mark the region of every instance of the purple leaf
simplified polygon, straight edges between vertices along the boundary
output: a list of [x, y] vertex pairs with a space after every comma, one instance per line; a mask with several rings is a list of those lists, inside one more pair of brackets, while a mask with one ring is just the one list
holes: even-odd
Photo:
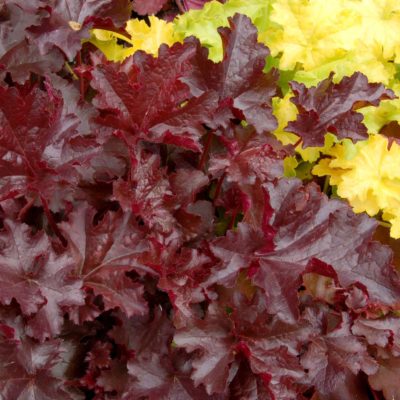
[[293, 81], [290, 85], [295, 95], [291, 100], [296, 106], [299, 112], [296, 120], [288, 124], [286, 130], [294, 133], [301, 137], [304, 147], [324, 145], [324, 137], [327, 132], [334, 133], [339, 139], [350, 138], [355, 141], [367, 138], [367, 128], [362, 124], [363, 116], [355, 111], [358, 105], [378, 105], [381, 100], [395, 98], [394, 93], [381, 84], [369, 83], [365, 75], [357, 72], [350, 77], [345, 77], [337, 84], [332, 83], [333, 73], [316, 87], [307, 88], [302, 84]]

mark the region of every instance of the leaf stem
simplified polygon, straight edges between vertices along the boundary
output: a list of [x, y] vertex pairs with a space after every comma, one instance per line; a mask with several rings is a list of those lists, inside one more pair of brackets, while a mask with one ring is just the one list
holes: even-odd
[[220, 194], [223, 182], [226, 176], [226, 172], [225, 171], [221, 177], [220, 177], [216, 187], [215, 193], [213, 201], [214, 205]]
[[35, 196], [31, 198], [23, 208], [19, 211], [18, 215], [18, 219], [21, 220], [25, 217], [27, 213], [33, 205], [36, 200], [36, 196]]
[[[85, 85], [84, 78], [80, 75], [79, 74], [79, 78], [80, 90], [81, 100], [84, 101], [85, 91]], [[77, 65], [80, 66], [82, 65], [82, 58], [81, 51], [79, 51], [77, 55]]]
[[175, 1], [180, 12], [183, 14], [186, 12], [186, 8], [184, 4], [183, 4], [181, 0], [177, 0]]
[[128, 37], [121, 34], [117, 32], [113, 31], [112, 34], [115, 38], [120, 39], [133, 46], [133, 41], [129, 38]]
[[302, 138], [300, 137], [297, 142], [293, 145], [295, 149], [302, 141]]
[[40, 196], [40, 197], [44, 210], [46, 216], [49, 224], [51, 228], [54, 233], [60, 240], [62, 244], [62, 245], [66, 247], [68, 243], [64, 236], [63, 236], [56, 223], [50, 210], [46, 199], [42, 196]]
[[234, 209], [230, 222], [228, 228], [228, 230], [230, 230], [234, 228], [236, 218], [238, 213], [238, 209], [236, 209], [238, 208]]
[[323, 193], [327, 194], [329, 187], [329, 176], [326, 176], [325, 179], [323, 187]]
[[75, 73], [71, 67], [68, 62], [65, 62], [65, 67], [72, 76], [74, 80], [78, 80], [79, 78]]
[[212, 140], [213, 135], [212, 132], [208, 132], [207, 135], [206, 140], [202, 154], [198, 165], [198, 169], [202, 170], [204, 168], [207, 156], [208, 156]]
[[377, 219], [378, 224], [383, 227], [390, 228], [393, 226], [389, 223], [384, 221], [378, 220]]

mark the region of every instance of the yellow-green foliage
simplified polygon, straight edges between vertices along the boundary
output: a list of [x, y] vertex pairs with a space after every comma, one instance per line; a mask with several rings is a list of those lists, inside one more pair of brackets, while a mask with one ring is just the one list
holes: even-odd
[[372, 216], [376, 215], [379, 211], [383, 211], [382, 218], [392, 223], [391, 236], [400, 239], [400, 146], [395, 142], [389, 147], [387, 138], [382, 135], [373, 135], [367, 140], [354, 144], [348, 140], [344, 140], [342, 144], [337, 144], [327, 151], [329, 157], [324, 158], [313, 168], [313, 173], [320, 176], [330, 175], [330, 185], [336, 185], [338, 195], [349, 200], [355, 212], [361, 212], [365, 211]]
[[[133, 54], [138, 50], [142, 50], [153, 55], [158, 55], [158, 50], [161, 44], [171, 45], [178, 40], [175, 36], [172, 22], [168, 23], [154, 16], [149, 16], [150, 26], [147, 25], [145, 21], [134, 19], [128, 21], [126, 25], [125, 29], [129, 36], [122, 35], [111, 31], [100, 29], [93, 29], [91, 32], [91, 37], [89, 41], [101, 50], [109, 61], [122, 61], [127, 57]], [[118, 39], [124, 41], [125, 45], [119, 44]]]

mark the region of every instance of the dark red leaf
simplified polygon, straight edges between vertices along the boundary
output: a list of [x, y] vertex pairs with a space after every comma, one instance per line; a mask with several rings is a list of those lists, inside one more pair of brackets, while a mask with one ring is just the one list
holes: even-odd
[[82, 284], [80, 280], [72, 278], [71, 274], [74, 266], [74, 261], [68, 253], [57, 255], [52, 249], [48, 237], [42, 232], [32, 235], [28, 226], [10, 221], [6, 221], [4, 230], [0, 234], [1, 245], [0, 262], [1, 275], [0, 282], [1, 286], [0, 297], [1, 303], [9, 305], [13, 298], [18, 302], [23, 313], [29, 317], [28, 328], [29, 334], [41, 340], [60, 333], [63, 320], [64, 308], [76, 306], [83, 304], [83, 296], [81, 290]]
[[191, 376], [196, 386], [200, 384], [204, 385], [208, 394], [216, 393], [221, 393], [225, 391], [228, 383], [230, 365], [234, 359], [234, 347], [235, 339], [230, 333], [232, 327], [231, 323], [219, 310], [215, 310], [212, 306], [209, 306], [207, 317], [203, 320], [199, 320], [189, 327], [177, 331], [174, 337], [174, 342], [179, 347], [183, 347], [186, 351], [191, 352], [198, 351], [199, 355], [193, 360], [192, 364], [194, 369]]
[[166, 233], [171, 231], [176, 225], [175, 219], [173, 213], [177, 206], [171, 202], [173, 194], [170, 187], [164, 168], [161, 167], [161, 161], [159, 156], [148, 152], [144, 149], [138, 146], [134, 153], [132, 152], [131, 157], [132, 165], [129, 181], [118, 180], [114, 182], [113, 189], [114, 198], [119, 201], [122, 207], [125, 211], [132, 211], [143, 219], [144, 223], [151, 229]]
[[209, 115], [216, 106], [217, 97], [214, 92], [205, 93], [197, 97], [190, 95], [188, 86], [182, 82], [182, 78], [187, 75], [190, 68], [190, 61], [197, 48], [192, 44], [176, 44], [170, 48], [162, 45], [158, 59], [140, 52], [121, 64], [111, 64], [99, 65], [93, 72], [92, 86], [99, 92], [94, 101], [95, 105], [103, 111], [104, 117], [97, 121], [103, 125], [117, 129], [127, 142], [133, 144], [140, 139], [152, 142], [172, 144], [198, 152], [201, 148], [199, 140], [205, 131], [203, 124], [209, 121]]
[[355, 111], [358, 103], [377, 106], [381, 100], [395, 98], [394, 93], [381, 84], [373, 83], [368, 83], [367, 77], [361, 73], [357, 72], [350, 77], [345, 77], [337, 84], [333, 84], [333, 74], [323, 81], [319, 83], [317, 87], [306, 88], [304, 84], [291, 81], [290, 85], [295, 95], [291, 100], [296, 106], [299, 112], [296, 120], [288, 124], [286, 130], [294, 133], [301, 137], [304, 147], [324, 145], [324, 137], [327, 132], [334, 133], [339, 139], [350, 138], [355, 141], [367, 138], [367, 128], [362, 124], [363, 116]]
[[118, 26], [123, 24], [130, 18], [130, 4], [129, 0], [99, 0], [95, 1], [87, 0], [51, 0], [47, 5], [46, 10], [48, 14], [41, 22], [40, 26], [36, 26], [28, 29], [30, 38], [36, 43], [41, 54], [47, 54], [54, 46], [62, 51], [71, 62], [74, 58], [82, 46], [82, 39], [89, 38], [89, 27], [86, 23], [91, 17], [102, 18], [111, 18]]
[[29, 79], [31, 72], [42, 76], [53, 72], [58, 72], [63, 66], [65, 62], [64, 57], [60, 50], [55, 48], [50, 50], [46, 55], [41, 55], [36, 47], [24, 40], [17, 44], [4, 54], [0, 59], [0, 65], [4, 65], [4, 71], [2, 75], [7, 73], [7, 72], [11, 74], [13, 81], [22, 84]]
[[182, 0], [187, 10], [192, 9], [202, 9], [207, 2], [211, 0]]
[[174, 337], [174, 342], [188, 351], [194, 353], [192, 378], [196, 385], [203, 384], [209, 394], [216, 392], [221, 393], [225, 392], [230, 378], [233, 373], [231, 366], [238, 352], [248, 359], [252, 372], [259, 375], [270, 376], [266, 382], [269, 392], [278, 398], [287, 399], [294, 398], [300, 387], [300, 383], [304, 377], [304, 372], [297, 359], [301, 348], [301, 344], [307, 342], [312, 332], [311, 326], [308, 322], [303, 320], [293, 325], [286, 324], [267, 314], [263, 297], [256, 293], [251, 302], [243, 296], [233, 290], [225, 300], [225, 294], [219, 301], [219, 307], [216, 302], [209, 305], [206, 317], [201, 320], [194, 321], [191, 326], [178, 330]]
[[252, 124], [258, 133], [274, 130], [277, 125], [276, 120], [272, 113], [271, 100], [276, 93], [278, 75], [275, 69], [267, 74], [263, 73], [263, 68], [265, 64], [265, 58], [270, 52], [265, 46], [257, 41], [257, 30], [247, 16], [237, 14], [229, 20], [230, 28], [218, 28], [223, 42], [224, 56], [222, 63], [215, 64], [207, 59], [207, 51], [198, 49], [196, 56], [193, 60], [194, 68], [190, 78], [185, 78], [185, 82], [190, 86], [192, 92], [197, 96], [201, 93], [206, 93], [212, 90], [218, 93], [220, 102], [225, 102], [229, 99], [233, 108], [240, 111], [248, 123]]
[[220, 177], [224, 172], [228, 182], [236, 182], [243, 188], [247, 185], [254, 185], [257, 181], [260, 186], [263, 183], [283, 176], [283, 159], [290, 153], [272, 138], [265, 136], [256, 136], [254, 130], [241, 127], [235, 127], [234, 131], [234, 138], [228, 146], [228, 154], [224, 153], [216, 153], [211, 156], [208, 171], [215, 177]]
[[310, 344], [306, 353], [301, 358], [301, 363], [309, 372], [309, 376], [313, 385], [324, 395], [332, 393], [339, 387], [346, 378], [346, 373], [350, 370], [354, 376], [361, 370], [370, 375], [376, 372], [378, 368], [376, 361], [368, 354], [367, 350], [366, 343], [360, 339], [352, 335], [351, 330], [351, 318], [346, 314], [342, 314], [340, 324], [324, 336], [316, 337]]
[[170, 181], [171, 189], [174, 194], [174, 196], [178, 203], [184, 205], [194, 202], [196, 194], [209, 183], [209, 179], [203, 172], [196, 169], [183, 168], [179, 168], [176, 172], [170, 175]]
[[398, 302], [400, 291], [400, 283], [397, 273], [391, 264], [391, 251], [386, 247], [370, 240], [377, 223], [363, 215], [354, 215], [343, 202], [328, 200], [315, 185], [302, 186], [297, 180], [280, 180], [278, 184], [269, 183], [264, 186], [269, 192], [274, 214], [269, 222], [276, 233], [274, 237], [275, 249], [272, 253], [260, 255], [260, 267], [252, 279], [258, 285], [264, 288], [270, 301], [271, 311], [279, 314], [290, 308], [294, 318], [298, 318], [297, 307], [297, 289], [299, 285], [298, 277], [310, 260], [314, 257], [331, 265], [335, 270], [342, 288], [358, 282], [364, 285], [369, 295], [369, 302], [395, 307]]
[[252, 373], [250, 367], [243, 362], [240, 366], [238, 371], [230, 386], [229, 398], [233, 400], [240, 400], [244, 399], [251, 400], [271, 400], [271, 396], [262, 378], [258, 377]]
[[398, 378], [400, 373], [400, 358], [391, 357], [386, 359], [379, 359], [379, 369], [376, 374], [369, 377], [370, 384], [374, 389], [378, 391], [382, 391], [384, 396], [385, 400], [400, 400], [400, 383]]
[[100, 368], [100, 369], [110, 367], [111, 359], [111, 352], [112, 348], [111, 343], [97, 342], [86, 356], [86, 359], [89, 363], [89, 369], [93, 369]]
[[38, 10], [42, 3], [40, 0], [31, 0], [29, 3], [23, 0], [15, 0], [2, 3], [1, 8], [2, 22], [0, 30], [0, 54], [2, 58], [10, 49], [24, 41], [26, 34], [25, 30], [31, 26], [39, 25], [46, 13], [39, 13]]
[[199, 303], [205, 301], [208, 295], [204, 287], [203, 283], [210, 274], [210, 267], [214, 261], [205, 251], [183, 247], [179, 255], [172, 254], [170, 259], [164, 261], [164, 272], [159, 281], [158, 287], [168, 293], [173, 307], [173, 316], [174, 326], [178, 328], [184, 327], [194, 318], [199, 317], [202, 313]]
[[4, 399], [13, 399], [20, 400], [24, 399], [41, 400], [50, 400], [54, 399], [67, 400], [73, 400], [67, 391], [63, 381], [58, 374], [57, 369], [62, 371], [62, 352], [66, 350], [62, 345], [61, 340], [49, 340], [43, 343], [38, 343], [24, 335], [24, 325], [21, 317], [12, 317], [9, 314], [6, 319], [14, 333], [12, 337], [5, 339], [0, 338], [0, 391]]
[[158, 13], [162, 8], [169, 0], [133, 0], [133, 2], [132, 6], [134, 11], [140, 15], [149, 15]]
[[[155, 399], [166, 391], [171, 383], [169, 380], [168, 361], [169, 348], [174, 330], [170, 321], [162, 313], [157, 313], [154, 321], [142, 321], [146, 324], [137, 324], [129, 325], [129, 329], [126, 333], [130, 338], [128, 347], [129, 351], [133, 351], [135, 355], [133, 359], [129, 360], [127, 366], [129, 375], [133, 378], [128, 390], [130, 396], [139, 398], [142, 396], [148, 396]], [[114, 336], [118, 340], [118, 336]], [[129, 396], [125, 395], [126, 399]]]
[[[277, 70], [263, 73], [269, 50], [257, 41], [257, 31], [248, 17], [236, 14], [220, 32], [223, 46], [223, 61], [213, 64], [196, 38], [160, 48], [158, 58], [139, 51], [121, 63], [108, 62], [91, 43], [82, 43], [93, 27], [124, 33], [122, 26], [131, 15], [156, 13], [167, 20], [178, 10], [201, 7], [205, 0], [156, 1], [100, 0], [9, 0], [0, 4], [0, 263], [0, 398], [26, 400], [80, 399], [217, 400], [338, 400], [375, 397], [396, 398], [398, 386], [400, 283], [389, 248], [371, 240], [377, 223], [365, 215], [355, 215], [346, 203], [326, 197], [316, 185], [283, 178], [283, 160], [294, 151], [292, 146], [283, 146], [268, 133], [277, 126], [271, 110], [271, 99], [277, 95]], [[356, 109], [394, 95], [358, 73], [334, 85], [331, 76], [314, 89], [292, 83], [299, 119], [289, 125], [306, 146], [320, 144], [326, 131], [358, 141], [366, 133]]]
[[42, 198], [49, 203], [51, 209], [56, 211], [64, 206], [65, 201], [72, 200], [73, 188], [80, 181], [76, 166], [84, 164], [98, 151], [98, 144], [90, 139], [83, 139], [76, 135], [75, 129], [80, 121], [72, 114], [63, 115], [63, 100], [57, 91], [48, 86], [47, 92], [36, 88], [14, 87], [8, 88], [0, 87], [0, 152], [1, 156], [0, 167], [0, 180], [1, 184], [0, 195], [2, 199], [24, 195], [30, 198]]
[[93, 107], [89, 104], [81, 101], [81, 94], [79, 90], [79, 86], [77, 82], [69, 82], [65, 79], [61, 79], [58, 75], [53, 74], [52, 76], [47, 76], [46, 83], [46, 89], [56, 97], [60, 96], [63, 100], [62, 105], [62, 118], [75, 117], [76, 125], [76, 131], [83, 136], [90, 136], [92, 132], [91, 120], [97, 116], [97, 114]]
[[[153, 319], [134, 317], [130, 319], [123, 318], [120, 326], [114, 328], [110, 334], [117, 344], [124, 347], [130, 356], [127, 365], [127, 370], [121, 371], [119, 377], [113, 377], [107, 372], [102, 373], [102, 381], [106, 390], [116, 390], [121, 393], [120, 398], [126, 399], [146, 397], [150, 400], [178, 398], [188, 400], [200, 400], [208, 397], [202, 388], [195, 388], [188, 376], [191, 370], [191, 364], [184, 352], [175, 350], [171, 344], [174, 327], [166, 316], [157, 310]], [[217, 396], [209, 398], [217, 400]]]
[[339, 400], [348, 399], [367, 400], [371, 400], [371, 391], [369, 387], [367, 379], [364, 375], [360, 374], [356, 376], [349, 372], [345, 374], [344, 380], [341, 381], [340, 385], [337, 386], [336, 389], [328, 394], [323, 394], [319, 392], [316, 396], [316, 400]]
[[134, 222], [131, 213], [115, 212], [117, 213], [108, 212], [98, 224], [94, 225], [95, 210], [84, 204], [80, 204], [69, 216], [69, 222], [63, 222], [60, 226], [63, 233], [69, 242], [75, 257], [76, 275], [83, 281], [83, 285], [87, 288], [91, 288], [96, 295], [101, 295], [106, 310], [118, 307], [129, 316], [147, 314], [147, 305], [143, 298], [143, 286], [126, 276], [126, 272], [134, 270], [140, 273], [155, 273], [152, 269], [142, 264], [139, 259], [148, 249], [148, 245], [141, 232]]
[[365, 318], [358, 318], [354, 323], [352, 327], [352, 334], [359, 336], [364, 336], [369, 344], [378, 346], [378, 347], [390, 349], [395, 356], [400, 356], [400, 321], [398, 318], [390, 317], [385, 317], [387, 318], [369, 320]]
[[213, 270], [212, 274], [208, 280], [209, 285], [217, 283], [227, 286], [232, 286], [236, 280], [238, 272], [242, 269], [248, 268], [254, 259], [254, 253], [265, 246], [265, 238], [262, 231], [245, 223], [239, 223], [236, 232], [228, 231], [225, 237], [215, 239], [211, 244], [211, 250], [216, 257], [221, 260], [221, 265], [217, 265]]

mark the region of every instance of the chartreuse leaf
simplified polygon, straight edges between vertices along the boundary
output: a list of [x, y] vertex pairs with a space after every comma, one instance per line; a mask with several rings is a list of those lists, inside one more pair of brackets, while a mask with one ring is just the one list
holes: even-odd
[[315, 86], [322, 80], [329, 76], [332, 70], [335, 74], [333, 80], [336, 83], [346, 76], [351, 76], [355, 71], [359, 71], [368, 77], [369, 82], [382, 83], [389, 86], [394, 75], [395, 70], [394, 63], [384, 60], [378, 44], [367, 46], [361, 40], [355, 49], [348, 51], [341, 56], [333, 60], [326, 62], [311, 69], [298, 68], [294, 73], [293, 80], [303, 83], [307, 86]]
[[355, 11], [351, 12], [344, 5], [344, 0], [329, 2], [318, 0], [311, 2], [304, 0], [291, 1], [287, 0], [276, 0], [273, 5], [271, 19], [281, 27], [278, 34], [273, 37], [266, 33], [264, 37], [269, 41], [272, 54], [282, 53], [280, 64], [281, 68], [289, 70], [294, 69], [297, 63], [301, 63], [305, 70], [310, 70], [342, 56], [345, 51], [344, 44], [350, 45], [344, 41], [348, 38], [345, 33], [352, 28], [357, 21], [357, 15]]
[[[393, 99], [391, 100], [386, 100], [382, 101], [378, 107], [371, 106], [360, 109], [360, 113], [363, 114], [364, 118], [363, 123], [367, 128], [369, 132], [374, 134], [379, 133], [382, 128], [389, 124], [393, 122], [400, 122], [400, 99]], [[392, 87], [397, 97], [400, 93], [400, 87], [399, 83], [392, 85]]]
[[222, 60], [223, 55], [221, 38], [217, 29], [222, 26], [228, 26], [228, 18], [237, 13], [244, 14], [248, 16], [256, 26], [259, 32], [263, 32], [270, 27], [269, 19], [269, 15], [273, 1], [257, 0], [250, 1], [240, 0], [231, 0], [223, 4], [217, 1], [207, 2], [202, 10], [192, 10], [178, 17], [174, 22], [174, 29], [177, 36], [180, 39], [193, 35], [197, 37], [203, 45], [209, 49], [209, 58], [216, 62]]
[[366, 212], [371, 216], [377, 215], [381, 209], [383, 211], [382, 218], [392, 224], [391, 231], [391, 237], [400, 238], [400, 171], [398, 167], [400, 159], [400, 145], [394, 142], [388, 147], [388, 139], [381, 135], [371, 135], [368, 140], [354, 144], [347, 140], [340, 144], [336, 145], [328, 151], [329, 158], [323, 158], [313, 170], [314, 174], [319, 176], [330, 175], [330, 185], [337, 185], [337, 191], [338, 195], [349, 200], [355, 212]]
[[148, 53], [155, 55], [157, 55], [159, 46], [164, 43], [168, 45], [171, 45], [177, 41], [173, 31], [173, 25], [154, 16], [149, 16], [150, 23], [149, 27], [144, 20], [130, 19], [126, 25], [126, 30], [131, 36], [131, 44], [138, 50], [143, 50]]
[[398, 39], [400, 32], [400, 3], [395, 0], [362, 0], [360, 1], [353, 1], [347, 2], [346, 8], [353, 9], [361, 18], [358, 19], [359, 25], [356, 25], [353, 29], [355, 36], [363, 41], [367, 45], [371, 45], [378, 42], [381, 47], [383, 57], [387, 60], [395, 59], [396, 63], [400, 61], [400, 45]]
[[134, 53], [135, 50], [133, 46], [127, 47], [118, 43], [118, 39], [123, 40], [127, 44], [131, 43], [129, 38], [114, 32], [109, 31], [101, 29], [93, 29], [91, 32], [91, 37], [89, 42], [96, 46], [100, 50], [101, 50], [109, 61], [123, 61], [125, 58]]
[[[396, 73], [393, 61], [400, 60], [398, 39], [400, 27], [399, 6], [394, 0], [339, 0], [334, 2], [299, 0], [255, 0], [251, 2], [240, 0], [231, 0], [223, 4], [217, 1], [211, 1], [201, 10], [193, 10], [178, 17], [174, 22], [174, 29], [180, 40], [191, 35], [196, 36], [209, 51], [209, 57], [214, 61], [222, 60], [222, 44], [217, 31], [218, 27], [228, 25], [227, 18], [237, 13], [242, 13], [250, 17], [259, 31], [259, 40], [270, 48], [272, 57], [281, 70], [294, 72], [294, 80], [311, 86], [328, 77], [331, 71], [335, 71], [335, 82], [358, 71], [364, 73], [370, 82], [379, 82], [389, 85]], [[378, 28], [370, 29], [371, 25]], [[388, 31], [388, 26], [394, 28]]]
[[[93, 44], [103, 52], [108, 60], [113, 61], [122, 61], [127, 57], [133, 54], [138, 50], [142, 50], [153, 55], [158, 55], [158, 50], [161, 44], [173, 45], [177, 40], [173, 30], [173, 25], [154, 16], [149, 16], [150, 26], [146, 24], [145, 20], [132, 19], [127, 22], [125, 29], [130, 37], [114, 32], [102, 29], [92, 29], [89, 42]], [[122, 40], [125, 44], [119, 44], [118, 40]]]
[[[306, 0], [276, 0], [273, 4], [273, 10], [270, 16], [270, 20], [274, 27], [279, 26], [275, 33], [261, 33], [260, 38], [264, 39], [269, 47], [273, 56], [281, 54], [280, 63], [280, 69], [291, 70], [297, 69], [295, 79], [308, 85], [314, 85], [328, 76], [331, 71], [335, 72], [337, 82], [344, 76], [360, 71], [366, 75], [371, 82], [380, 82], [388, 84], [395, 74], [395, 69], [392, 62], [398, 47], [397, 41], [399, 26], [399, 6], [392, 1], [366, 0], [341, 0], [327, 3], [322, 0], [310, 2]], [[389, 26], [394, 28], [386, 34]]]

